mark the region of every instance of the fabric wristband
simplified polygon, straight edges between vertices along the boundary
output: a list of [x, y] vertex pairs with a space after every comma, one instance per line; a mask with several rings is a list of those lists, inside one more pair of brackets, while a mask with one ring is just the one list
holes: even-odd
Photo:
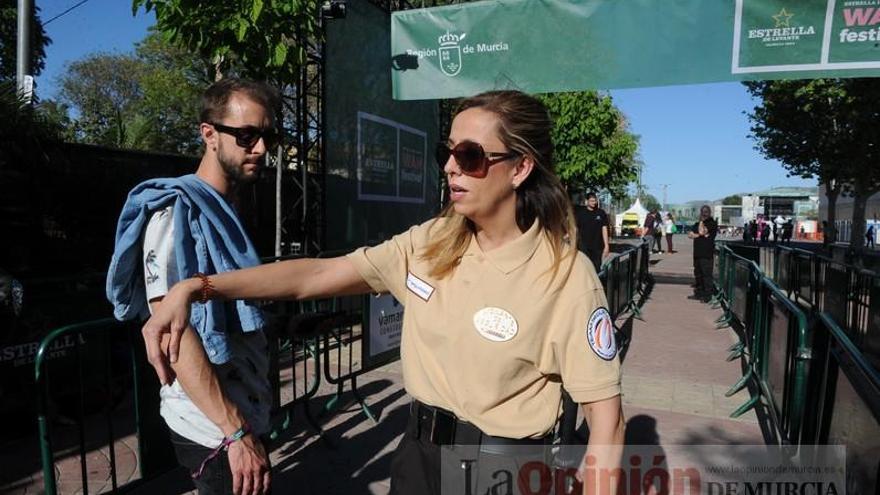
[[201, 464], [198, 470], [191, 473], [192, 479], [197, 479], [201, 477], [208, 463], [209, 462], [214, 459], [231, 444], [242, 439], [243, 437], [251, 432], [250, 424], [244, 423], [241, 428], [240, 428], [224, 439], [221, 443]]
[[203, 304], [207, 303], [210, 300], [216, 295], [216, 291], [208, 275], [200, 272], [195, 274], [196, 277], [200, 279], [201, 283], [200, 295], [199, 302]]

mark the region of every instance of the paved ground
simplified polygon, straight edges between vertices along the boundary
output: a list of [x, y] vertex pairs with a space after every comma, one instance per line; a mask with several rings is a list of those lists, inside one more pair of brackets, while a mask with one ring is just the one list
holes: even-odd
[[[704, 304], [686, 299], [692, 277], [690, 241], [680, 235], [675, 237], [677, 253], [653, 256], [651, 269], [659, 278], [643, 308], [643, 321], [632, 318], [618, 322], [632, 335], [632, 343], [625, 356], [623, 384], [628, 443], [667, 446], [682, 444], [764, 444], [758, 416], [751, 411], [734, 421], [727, 415], [748, 398], [746, 390], [728, 399], [723, 394], [740, 376], [740, 362], [725, 362], [727, 349], [737, 338], [730, 330], [715, 330], [714, 321], [721, 313]], [[339, 411], [319, 419], [325, 433], [323, 440], [306, 424], [301, 410], [296, 413], [292, 427], [277, 441], [272, 453], [276, 493], [295, 493], [299, 495], [354, 494], [387, 494], [390, 458], [406, 422], [408, 398], [403, 390], [399, 364], [394, 363], [359, 378], [360, 390], [378, 419], [376, 423], [363, 414], [347, 386]], [[38, 456], [33, 438], [2, 451], [0, 465], [10, 466], [24, 462], [29, 468], [17, 468], [13, 479], [0, 476], [0, 493], [38, 493], [41, 489]], [[108, 490], [107, 449], [89, 454], [90, 493]], [[118, 444], [117, 459], [125, 479], [137, 478], [134, 436], [128, 436]], [[75, 459], [67, 459], [58, 465], [59, 486], [66, 493], [77, 493], [79, 467]], [[189, 491], [184, 474], [175, 473], [142, 493], [184, 493]], [[323, 385], [311, 407], [316, 415], [335, 391], [335, 387]]]

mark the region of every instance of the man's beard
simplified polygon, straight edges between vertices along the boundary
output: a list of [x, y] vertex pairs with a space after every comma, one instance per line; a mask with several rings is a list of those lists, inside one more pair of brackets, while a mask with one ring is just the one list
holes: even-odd
[[256, 181], [259, 178], [257, 173], [250, 175], [245, 174], [243, 163], [239, 163], [228, 158], [224, 154], [220, 149], [217, 156], [222, 169], [224, 172], [228, 181], [234, 185], [251, 183]]

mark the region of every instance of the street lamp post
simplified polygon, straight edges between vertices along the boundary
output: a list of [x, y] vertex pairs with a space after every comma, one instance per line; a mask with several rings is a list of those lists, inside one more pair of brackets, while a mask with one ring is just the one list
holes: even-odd
[[31, 63], [31, 28], [34, 12], [34, 4], [33, 0], [18, 0], [17, 17], [17, 50], [16, 81], [18, 94], [23, 97], [26, 102], [30, 104], [32, 100], [33, 88], [33, 79]]

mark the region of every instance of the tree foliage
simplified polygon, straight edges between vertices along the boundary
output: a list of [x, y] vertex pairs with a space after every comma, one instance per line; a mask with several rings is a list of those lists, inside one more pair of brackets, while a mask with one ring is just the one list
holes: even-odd
[[658, 199], [654, 196], [649, 193], [643, 192], [639, 198], [642, 204], [647, 210], [652, 211], [661, 209], [661, 205]]
[[722, 199], [722, 205], [727, 205], [738, 206], [742, 205], [742, 197], [739, 195], [730, 195]]
[[41, 149], [46, 142], [54, 140], [58, 134], [59, 128], [31, 106], [24, 102], [17, 92], [14, 81], [0, 81], [0, 113], [3, 117], [0, 121], [0, 143], [4, 152], [0, 157], [12, 157], [19, 158], [41, 156]]
[[272, 81], [280, 87], [294, 83], [298, 79], [300, 69], [307, 59], [309, 43], [305, 40], [319, 39], [319, 2], [315, 0], [254, 0], [247, 2], [195, 2], [188, 0], [132, 0], [133, 13], [141, 8], [155, 13], [158, 29], [174, 44], [194, 51], [203, 58], [212, 62], [217, 73], [223, 74], [235, 65], [243, 76]]
[[[171, 45], [158, 33], [152, 32], [136, 46], [133, 54], [93, 54], [71, 63], [60, 80], [60, 102], [49, 102], [47, 109], [53, 120], [63, 123], [69, 120], [72, 127], [71, 134], [77, 141], [106, 146], [183, 153], [194, 153], [199, 145], [197, 130], [199, 94], [210, 83], [207, 64], [177, 47]], [[67, 109], [72, 109], [77, 116], [72, 120], [67, 114]]]
[[753, 81], [744, 83], [751, 95], [761, 100], [749, 116], [752, 123], [751, 131], [756, 142], [756, 149], [768, 158], [779, 160], [792, 176], [819, 179], [821, 184], [842, 176], [848, 156], [849, 147], [845, 146], [851, 134], [851, 121], [843, 113], [847, 97], [840, 81], [823, 79], [808, 80]]
[[636, 153], [639, 139], [628, 130], [624, 115], [614, 106], [610, 96], [591, 91], [540, 95], [541, 99], [547, 107], [554, 124], [552, 135], [555, 151], [556, 171], [564, 183], [573, 191], [596, 190], [609, 190], [617, 197], [637, 175]]
[[[0, 0], [0, 80], [14, 80], [16, 75], [17, 47], [17, 0]], [[45, 34], [39, 14], [40, 9], [35, 5], [31, 28], [31, 48], [32, 56], [31, 65], [32, 75], [39, 75], [44, 67], [45, 47], [51, 43], [51, 39]]]
[[[880, 79], [830, 79], [745, 82], [751, 95], [761, 100], [749, 116], [752, 123], [752, 132], [757, 144], [756, 148], [769, 158], [781, 161], [790, 174], [806, 178], [817, 178], [827, 189], [830, 204], [840, 191], [854, 195], [853, 229], [851, 241], [856, 249], [862, 245], [865, 225], [864, 216], [865, 203], [870, 195], [880, 190], [880, 168], [877, 164], [880, 132], [876, 123], [880, 117]], [[833, 208], [829, 208], [829, 220], [834, 220]]]
[[125, 147], [129, 125], [135, 113], [135, 105], [140, 101], [142, 92], [138, 83], [141, 77], [142, 64], [132, 55], [92, 54], [83, 59], [72, 62], [60, 80], [60, 95], [62, 101], [78, 111], [80, 115], [76, 120], [76, 131], [83, 141], [88, 143], [109, 146]]

